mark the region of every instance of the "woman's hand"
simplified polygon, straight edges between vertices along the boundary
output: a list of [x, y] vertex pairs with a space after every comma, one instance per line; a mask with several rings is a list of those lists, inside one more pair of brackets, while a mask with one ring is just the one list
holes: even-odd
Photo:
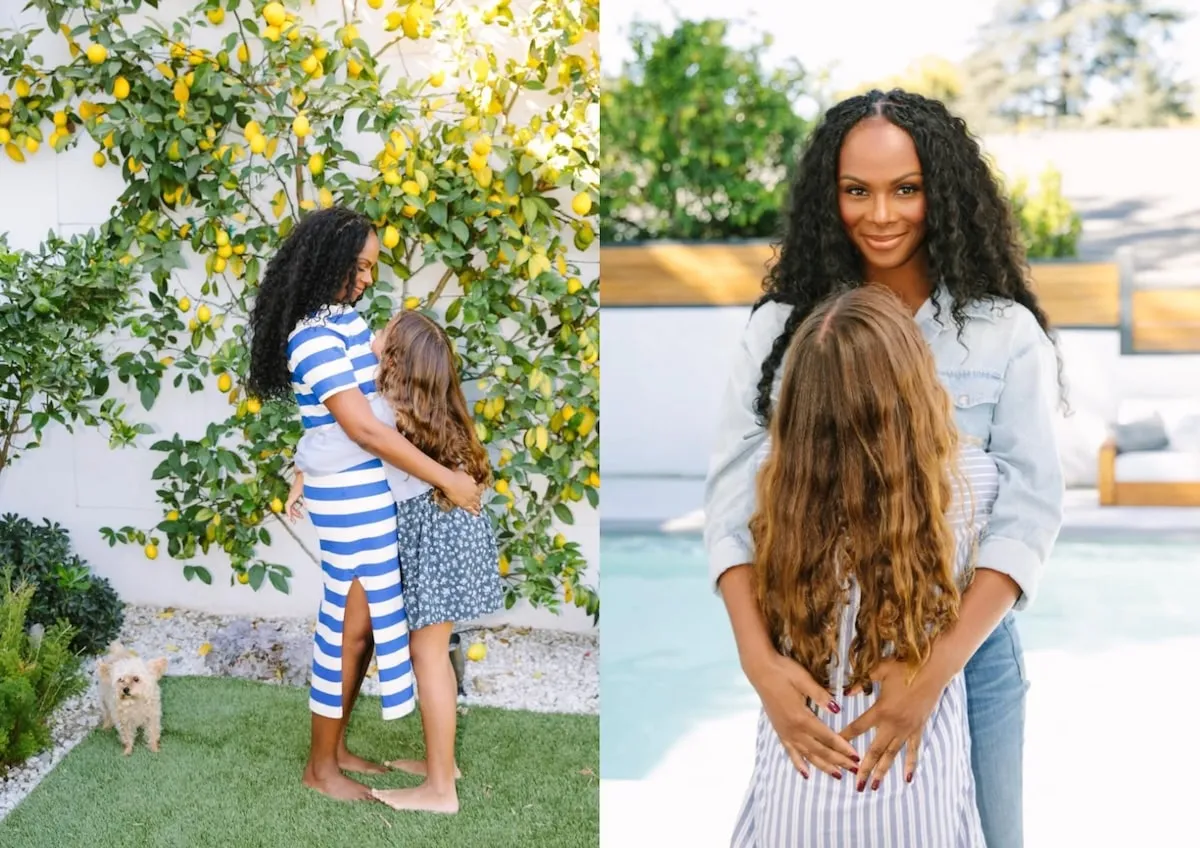
[[473, 514], [479, 514], [481, 507], [481, 498], [482, 488], [473, 477], [464, 471], [454, 471], [450, 481], [450, 485], [443, 489], [447, 497], [457, 506]]
[[830, 693], [821, 687], [801, 665], [790, 658], [776, 653], [760, 668], [748, 675], [762, 702], [766, 714], [794, 765], [806, 779], [810, 775], [806, 764], [810, 762], [836, 779], [842, 779], [842, 768], [857, 773], [859, 758], [852, 745], [826, 725], [806, 704], [807, 697], [824, 710], [835, 713], [840, 710]]
[[910, 683], [906, 682], [906, 665], [886, 659], [870, 675], [881, 689], [876, 702], [840, 733], [845, 740], [852, 740], [874, 727], [877, 733], [863, 760], [857, 786], [861, 792], [869, 782], [872, 790], [877, 790], [901, 748], [908, 743], [905, 779], [910, 782], [915, 771], [922, 732], [949, 681], [940, 680], [927, 664]]

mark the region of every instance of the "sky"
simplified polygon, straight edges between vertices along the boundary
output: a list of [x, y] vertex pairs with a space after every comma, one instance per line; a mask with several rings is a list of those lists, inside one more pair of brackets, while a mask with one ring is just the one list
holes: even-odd
[[[833, 0], [693, 0], [601, 0], [601, 58], [606, 72], [617, 72], [622, 62], [633, 57], [628, 42], [628, 25], [635, 17], [660, 23], [668, 30], [678, 17], [673, 9], [687, 9], [686, 18], [697, 19], [708, 17], [744, 20], [756, 30], [773, 33], [775, 41], [767, 60], [774, 63], [796, 56], [809, 71], [831, 66], [831, 85], [834, 91], [901, 72], [913, 61], [931, 53], [957, 62], [967, 56], [979, 27], [990, 18], [995, 4], [984, 0]], [[1192, 18], [1176, 36], [1175, 54], [1184, 75], [1200, 82], [1200, 0], [1168, 0], [1170, 6], [1191, 12]]]

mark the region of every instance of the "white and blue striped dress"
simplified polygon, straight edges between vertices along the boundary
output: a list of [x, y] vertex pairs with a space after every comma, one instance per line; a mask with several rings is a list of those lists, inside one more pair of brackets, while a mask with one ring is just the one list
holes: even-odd
[[[346, 598], [355, 579], [363, 586], [369, 607], [381, 693], [383, 719], [396, 719], [413, 711], [415, 704], [409, 633], [398, 558], [396, 506], [380, 459], [368, 456], [341, 472], [305, 477], [304, 496], [320, 542], [324, 588], [314, 640], [310, 709], [323, 717], [341, 718], [343, 678], [342, 637]], [[357, 388], [370, 400], [374, 398], [378, 361], [370, 348], [372, 333], [362, 317], [351, 306], [333, 306], [328, 314], [300, 322], [289, 335], [287, 354], [306, 439], [338, 436], [338, 425], [324, 402], [339, 391]]]
[[[855, 775], [848, 773], [839, 781], [812, 766], [806, 780], [793, 765], [764, 712], [759, 717], [754, 771], [731, 840], [732, 848], [938, 848], [986, 848], [975, 798], [964, 677], [961, 673], [954, 678], [926, 724], [913, 783], [905, 783], [903, 748], [877, 791], [857, 792]], [[961, 580], [968, 574], [977, 540], [984, 529], [998, 490], [998, 469], [993, 459], [982, 449], [970, 443], [962, 448], [960, 467], [970, 490], [968, 498], [956, 484], [958, 496], [950, 517], [957, 544], [956, 567]], [[839, 715], [820, 715], [838, 733], [874, 704], [878, 694], [840, 695], [834, 690], [842, 709]], [[857, 591], [851, 591], [851, 603], [844, 609], [839, 637], [840, 678], [845, 679], [857, 611]], [[851, 743], [863, 758], [875, 734], [874, 728]]]

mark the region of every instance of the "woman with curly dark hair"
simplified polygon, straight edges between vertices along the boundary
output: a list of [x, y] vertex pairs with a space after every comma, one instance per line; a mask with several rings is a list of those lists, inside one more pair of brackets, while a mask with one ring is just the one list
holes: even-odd
[[[966, 126], [939, 102], [896, 89], [852, 97], [832, 107], [814, 131], [794, 176], [780, 248], [737, 355], [707, 485], [705, 538], [712, 576], [731, 618], [743, 668], [759, 695], [772, 730], [799, 771], [815, 764], [823, 780], [853, 768], [858, 789], [898, 791], [924, 751], [917, 736], [948, 684], [964, 669], [977, 800], [989, 848], [1020, 846], [1025, 673], [1012, 611], [1030, 603], [1061, 524], [1063, 481], [1054, 432], [1055, 405], [1060, 396], [1055, 344], [1033, 290], [1017, 227], [999, 185]], [[983, 449], [999, 469], [999, 491], [979, 543], [978, 567], [962, 598], [959, 620], [935, 639], [928, 657], [911, 680], [898, 664], [886, 660], [868, 673], [882, 685], [877, 701], [839, 734], [818, 717], [837, 713], [843, 692], [832, 694], [802, 665], [777, 651], [758, 605], [750, 518], [756, 508], [754, 452], [764, 443], [777, 396], [782, 359], [797, 329], [819, 303], [839, 286], [861, 280], [882, 284], [897, 294], [913, 314], [953, 404], [960, 439]], [[909, 740], [904, 775], [889, 774], [893, 759]]]
[[313, 738], [303, 779], [306, 785], [340, 800], [370, 800], [370, 788], [346, 776], [345, 771], [377, 773], [386, 769], [350, 754], [345, 745], [345, 729], [374, 650], [378, 664], [384, 719], [399, 718], [415, 709], [407, 622], [398, 560], [396, 509], [385, 474], [385, 462], [443, 491], [455, 504], [477, 513], [481, 488], [470, 473], [445, 467], [424, 454], [398, 431], [374, 384], [379, 362], [372, 350], [372, 332], [353, 306], [373, 283], [380, 245], [369, 219], [350, 210], [336, 207], [308, 214], [289, 234], [267, 267], [251, 313], [249, 391], [262, 399], [296, 399], [304, 428], [296, 462], [307, 474], [303, 493], [320, 542], [324, 590], [316, 627], [310, 696]]

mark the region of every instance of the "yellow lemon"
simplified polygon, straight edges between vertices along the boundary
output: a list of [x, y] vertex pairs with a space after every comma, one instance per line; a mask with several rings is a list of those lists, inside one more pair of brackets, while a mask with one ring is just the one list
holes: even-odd
[[255, 135], [250, 139], [249, 143], [251, 151], [255, 154], [262, 154], [265, 150], [268, 143], [264, 135]]
[[411, 296], [404, 299], [403, 303], [403, 307], [408, 310], [412, 310], [417, 309], [420, 305], [420, 298], [415, 296]]
[[386, 16], [385, 23], [385, 30], [391, 32], [401, 27], [404, 20], [403, 14], [397, 11], [392, 11]]
[[242, 571], [237, 574], [237, 579], [239, 583], [245, 585], [250, 582], [250, 578], [248, 572]]
[[215, 243], [219, 246], [224, 246], [230, 244], [230, 239], [228, 233], [224, 230], [218, 230], [215, 237]]
[[563, 534], [559, 533], [554, 537], [553, 541], [553, 545], [555, 549], [560, 549], [564, 548], [567, 542], [566, 538]]
[[146, 545], [144, 549], [144, 554], [148, 559], [153, 560], [157, 558], [158, 554], [157, 546], [152, 543]]
[[311, 75], [315, 74], [321, 65], [318, 59], [313, 55], [309, 55], [302, 60], [300, 64], [305, 73]]
[[270, 502], [270, 508], [273, 513], [282, 513], [284, 508], [284, 503], [277, 497]]
[[496, 481], [494, 488], [497, 493], [502, 495], [507, 494], [510, 490], [509, 481], [502, 479]]
[[354, 24], [348, 24], [343, 30], [341, 39], [342, 45], [349, 48], [358, 37], [358, 31]]
[[196, 315], [197, 320], [203, 323], [207, 323], [211, 317], [211, 312], [208, 306], [202, 304], [198, 309]]
[[206, 16], [213, 25], [220, 25], [223, 21], [225, 17], [225, 12], [221, 7], [209, 10], [206, 14]]
[[327, 187], [322, 187], [318, 193], [318, 201], [321, 208], [331, 208], [334, 204], [334, 198], [332, 193]]
[[400, 236], [396, 228], [389, 224], [385, 229], [382, 240], [382, 245], [389, 250], [394, 248], [399, 244]]
[[112, 93], [115, 99], [122, 100], [129, 96], [130, 90], [130, 84], [124, 77], [119, 76], [114, 80]]
[[180, 516], [179, 512], [175, 510], [172, 510], [166, 514], [166, 520], [171, 521], [178, 520]]
[[40, 142], [36, 139], [32, 137], [28, 137], [25, 141], [25, 148], [30, 153], [36, 153], [40, 146]]
[[232, 387], [232, 379], [229, 374], [221, 374], [217, 383], [218, 389], [222, 392], [228, 392]]
[[277, 26], [269, 25], [263, 29], [263, 38], [272, 42], [277, 42], [281, 36], [280, 30]]
[[576, 195], [573, 199], [571, 205], [574, 212], [581, 217], [588, 215], [592, 207], [592, 201], [590, 196], [587, 192], [583, 192]]
[[403, 182], [401, 187], [405, 194], [413, 196], [418, 196], [421, 191], [420, 185], [415, 180], [408, 180]]
[[583, 287], [581, 281], [577, 278], [571, 277], [567, 282], [567, 294], [577, 294]]
[[488, 136], [477, 138], [472, 147], [473, 151], [477, 156], [486, 157], [490, 154], [492, 147], [492, 141]]
[[500, 576], [507, 576], [510, 571], [510, 563], [506, 555], [501, 555], [499, 561], [499, 572]]
[[371, 8], [377, 10], [381, 8], [383, 4], [383, 0], [367, 0], [367, 5]]
[[311, 132], [311, 127], [308, 119], [302, 112], [293, 120], [293, 130], [296, 135], [301, 138], [308, 136]]
[[250, 60], [250, 53], [248, 45], [246, 43], [242, 43], [238, 48], [236, 54], [239, 61], [243, 64], [248, 64]]
[[472, 69], [476, 79], [481, 81], [486, 79], [490, 70], [490, 66], [486, 58], [480, 58], [473, 61]]
[[481, 642], [475, 642], [467, 649], [467, 657], [470, 661], [479, 662], [485, 659], [487, 653], [487, 649], [485, 644]]
[[186, 313], [190, 310], [191, 304], [190, 300], [187, 296], [180, 298], [177, 305], [178, 305], [179, 310]]
[[108, 55], [107, 48], [100, 44], [92, 44], [87, 48], [86, 55], [89, 61], [93, 64], [99, 64], [105, 61]]
[[106, 163], [107, 160], [105, 156], [102, 152], [97, 151], [93, 156], [92, 160], [96, 167], [103, 167]]
[[270, 26], [279, 27], [286, 21], [286, 11], [281, 2], [270, 2], [264, 8], [262, 13], [264, 18]]
[[199, 327], [200, 325], [197, 319], [193, 318], [189, 320], [188, 328], [191, 332], [195, 332]]
[[438, 70], [429, 77], [430, 84], [434, 87], [441, 87], [445, 82], [446, 75], [444, 70]]
[[60, 110], [53, 114], [53, 123], [58, 128], [65, 128], [68, 122], [68, 117], [66, 113]]
[[587, 484], [593, 488], [598, 488], [600, 485], [600, 478], [598, 473], [592, 470], [589, 474], [586, 480]]
[[25, 98], [29, 96], [31, 92], [31, 87], [27, 80], [22, 79], [18, 79], [14, 86], [14, 90], [18, 97], [19, 98]]
[[308, 159], [308, 166], [309, 170], [314, 176], [318, 176], [323, 172], [325, 165], [324, 157], [319, 153], [315, 153]]
[[17, 162], [24, 162], [25, 158], [24, 154], [20, 148], [14, 143], [9, 142], [5, 145], [5, 149], [10, 158]]

